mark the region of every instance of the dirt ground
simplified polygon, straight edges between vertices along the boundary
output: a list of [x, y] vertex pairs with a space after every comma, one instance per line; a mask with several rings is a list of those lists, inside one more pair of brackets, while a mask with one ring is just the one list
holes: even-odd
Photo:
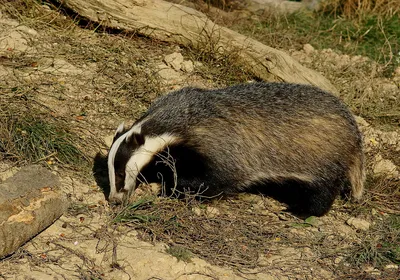
[[[370, 261], [362, 259], [368, 250], [363, 250], [366, 239], [375, 245], [380, 244], [379, 233], [389, 216], [400, 214], [399, 208], [391, 198], [398, 196], [385, 193], [384, 188], [389, 185], [399, 193], [400, 167], [400, 134], [399, 124], [380, 126], [358, 117], [357, 120], [364, 135], [369, 183], [365, 199], [359, 204], [338, 200], [325, 217], [302, 220], [285, 211], [285, 206], [272, 199], [250, 194], [243, 194], [201, 205], [194, 201], [179, 201], [151, 197], [151, 208], [143, 204], [138, 209], [139, 214], [155, 213], [163, 219], [145, 224], [138, 219], [123, 223], [116, 222], [116, 213], [122, 213], [120, 209], [110, 208], [101, 189], [97, 185], [89, 169], [72, 167], [51, 156], [40, 161], [62, 178], [63, 189], [71, 203], [68, 212], [12, 255], [0, 261], [0, 278], [7, 279], [400, 279], [400, 268], [396, 263]], [[78, 136], [77, 143], [87, 158], [93, 159], [97, 152], [105, 152], [116, 127], [123, 121], [131, 123], [144, 112], [152, 100], [167, 91], [187, 86], [214, 87], [240, 82], [251, 81], [251, 77], [230, 63], [228, 59], [209, 59], [176, 46], [128, 34], [109, 33], [80, 25], [60, 12], [45, 5], [13, 11], [3, 9], [0, 14], [0, 81], [2, 102], [21, 102], [26, 110], [36, 109], [48, 112], [55, 119], [60, 119]], [[374, 70], [366, 58], [340, 55], [331, 50], [317, 51], [307, 44], [303, 50], [287, 50], [304, 65], [322, 72], [337, 85], [344, 101], [349, 102], [346, 86], [350, 83], [371, 94], [377, 92], [386, 98], [400, 98], [399, 75], [388, 78], [370, 78], [363, 74]], [[4, 180], [18, 170], [18, 166], [5, 159], [0, 165], [0, 179]], [[177, 221], [180, 227], [162, 228], [172, 220]], [[180, 252], [172, 249], [185, 248]]]

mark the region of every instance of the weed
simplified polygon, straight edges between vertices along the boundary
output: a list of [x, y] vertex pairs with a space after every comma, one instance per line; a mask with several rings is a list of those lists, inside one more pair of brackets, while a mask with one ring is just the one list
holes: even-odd
[[358, 266], [367, 263], [377, 267], [381, 267], [393, 263], [400, 264], [400, 216], [396, 215], [392, 215], [375, 225], [366, 235], [362, 242], [354, 247], [353, 252], [349, 257], [349, 261]]
[[114, 223], [119, 223], [136, 222], [134, 221], [141, 222], [150, 222], [150, 221], [158, 219], [158, 216], [154, 215], [150, 213], [143, 214], [139, 213], [139, 210], [149, 209], [147, 208], [151, 207], [151, 206], [155, 199], [155, 197], [144, 197], [132, 203], [125, 207], [118, 213], [117, 214], [113, 220]]
[[192, 258], [193, 255], [191, 251], [186, 248], [182, 246], [174, 245], [175, 246], [171, 246], [165, 250], [167, 253], [177, 258], [178, 261], [183, 261], [187, 263], [192, 262], [191, 258]]
[[[12, 139], [8, 139], [14, 143], [15, 143], [16, 149], [24, 158], [34, 162], [47, 157], [52, 154], [58, 158], [62, 162], [69, 164], [73, 164], [81, 160], [82, 155], [76, 146], [73, 145], [72, 135], [61, 129], [53, 124], [48, 123], [43, 120], [37, 120], [29, 117], [27, 118], [18, 120], [11, 129]], [[5, 148], [1, 150], [5, 152]]]
[[[123, 215], [119, 214], [119, 218], [113, 222], [123, 222], [125, 226], [144, 232], [141, 236], [145, 241], [161, 241], [174, 244], [183, 244], [185, 248], [172, 246], [168, 252], [180, 259], [186, 258], [189, 251], [214, 263], [243, 267], [255, 267], [260, 252], [268, 251], [269, 241], [274, 234], [275, 227], [268, 217], [255, 216], [248, 212], [250, 202], [226, 202], [231, 204], [230, 211], [226, 213], [220, 213], [217, 218], [212, 218], [205, 215], [195, 215], [192, 209], [198, 208], [200, 204], [194, 199], [187, 201], [165, 198], [160, 198], [147, 205], [146, 199], [138, 201], [122, 211]], [[134, 215], [149, 216], [156, 216], [158, 219], [136, 219]]]
[[289, 15], [281, 16], [267, 14], [257, 22], [255, 28], [251, 28], [247, 26], [242, 27], [246, 33], [252, 32], [255, 37], [266, 44], [281, 48], [300, 48], [304, 43], [309, 43], [318, 49], [322, 49], [331, 48], [347, 54], [366, 56], [382, 64], [387, 64], [386, 75], [390, 75], [399, 64], [395, 58], [400, 51], [400, 44], [398, 40], [400, 36], [400, 27], [399, 23], [400, 19], [398, 15], [388, 18], [383, 18], [373, 15], [369, 15], [357, 20], [350, 19], [314, 12], [301, 11]]
[[344, 16], [350, 18], [357, 18], [362, 17], [366, 15], [378, 15], [385, 18], [400, 14], [400, 5], [399, 1], [395, 0], [328, 0], [326, 1], [322, 1], [320, 8], [321, 12], [328, 14], [332, 14], [336, 16]]
[[79, 138], [66, 128], [65, 123], [61, 120], [57, 120], [51, 117], [50, 113], [42, 112], [29, 106], [25, 108], [25, 102], [21, 102], [17, 99], [13, 98], [8, 98], [6, 104], [0, 105], [0, 114], [2, 118], [2, 122], [0, 125], [0, 154], [3, 158], [14, 161], [18, 161], [37, 162], [53, 158], [62, 163], [72, 165], [82, 165], [87, 163], [87, 159], [78, 147]]

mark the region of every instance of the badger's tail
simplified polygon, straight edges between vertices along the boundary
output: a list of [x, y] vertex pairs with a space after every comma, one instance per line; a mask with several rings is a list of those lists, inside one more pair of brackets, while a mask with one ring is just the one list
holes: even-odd
[[353, 199], [358, 200], [361, 198], [364, 190], [365, 175], [364, 158], [362, 151], [358, 152], [353, 157], [352, 165], [349, 167], [348, 176], [351, 186], [351, 192]]

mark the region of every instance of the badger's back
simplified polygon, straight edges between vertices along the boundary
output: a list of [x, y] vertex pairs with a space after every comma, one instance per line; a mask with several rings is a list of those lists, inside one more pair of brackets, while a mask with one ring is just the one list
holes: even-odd
[[[233, 192], [257, 186], [264, 188], [274, 184], [282, 185], [298, 183], [304, 188], [316, 193], [317, 207], [316, 214], [322, 214], [327, 211], [338, 193], [344, 190], [343, 186], [348, 182], [352, 185], [353, 196], [359, 197], [362, 191], [363, 173], [363, 161], [361, 136], [353, 117], [340, 100], [330, 94], [312, 86], [275, 83], [252, 83], [214, 90], [187, 88], [168, 94], [156, 101], [139, 121], [142, 135], [162, 135], [168, 133], [182, 140], [171, 150], [176, 157], [178, 181], [182, 175], [182, 184], [191, 184], [191, 176], [194, 177], [192, 183], [205, 185], [210, 196], [219, 192]], [[191, 161], [194, 168], [198, 170], [190, 170]]]

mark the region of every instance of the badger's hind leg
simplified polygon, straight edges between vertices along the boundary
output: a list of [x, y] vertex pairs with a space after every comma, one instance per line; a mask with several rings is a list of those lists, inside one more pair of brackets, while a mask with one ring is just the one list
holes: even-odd
[[349, 167], [348, 172], [348, 178], [351, 188], [351, 194], [352, 198], [356, 200], [360, 200], [362, 196], [364, 189], [365, 173], [364, 162], [364, 158], [362, 153], [360, 150], [360, 153], [356, 153], [353, 157], [353, 159], [352, 163]]
[[258, 184], [251, 189], [254, 191], [260, 192], [277, 200], [288, 205], [288, 211], [300, 216], [321, 216], [325, 214], [329, 211], [343, 184], [341, 181], [334, 182], [326, 180], [318, 180], [311, 182], [302, 181], [294, 179], [290, 179], [286, 180], [283, 180], [279, 182], [273, 182], [269, 181]]
[[289, 210], [302, 215], [306, 215], [321, 216], [325, 214], [330, 210], [335, 199], [338, 195], [343, 186], [343, 182], [339, 181], [329, 181], [322, 180], [309, 183], [301, 183], [296, 186], [291, 186], [299, 189], [298, 200], [293, 205], [289, 205]]

